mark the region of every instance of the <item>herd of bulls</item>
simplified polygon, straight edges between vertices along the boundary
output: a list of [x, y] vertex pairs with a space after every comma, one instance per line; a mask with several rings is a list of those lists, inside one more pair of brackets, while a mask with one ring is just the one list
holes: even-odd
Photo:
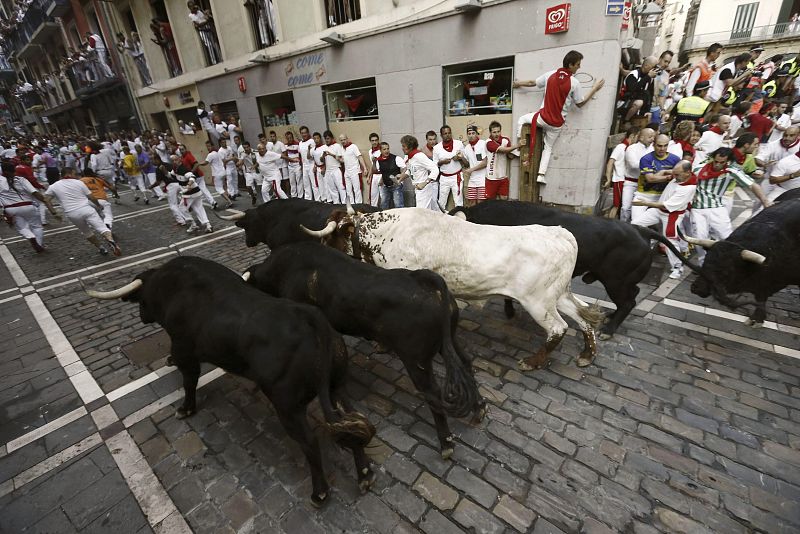
[[[360, 487], [366, 492], [375, 478], [363, 449], [376, 431], [368, 419], [351, 407], [344, 392], [348, 355], [342, 334], [366, 338], [398, 356], [431, 410], [444, 459], [454, 452], [446, 416], [482, 418], [486, 408], [473, 376], [470, 359], [457, 342], [459, 311], [455, 297], [478, 302], [499, 294], [506, 298], [506, 313], [511, 316], [515, 299], [547, 333], [543, 348], [518, 364], [523, 371], [543, 367], [568, 328], [561, 312], [577, 322], [586, 344], [576, 361], [579, 366], [590, 365], [597, 353], [595, 328], [602, 326], [601, 337], [609, 338], [636, 305], [638, 285], [652, 266], [651, 239], [673, 246], [654, 231], [613, 220], [570, 213], [525, 202], [488, 201], [471, 208], [458, 208], [449, 216], [415, 208], [379, 211], [367, 205], [339, 206], [292, 198], [223, 217], [244, 229], [247, 247], [266, 244], [272, 252], [262, 264], [252, 266], [240, 275], [219, 264], [196, 257], [179, 257], [142, 273], [124, 287], [108, 292], [88, 291], [91, 297], [138, 302], [143, 323], [159, 323], [172, 339], [171, 362], [181, 370], [186, 397], [176, 416], [181, 418], [194, 414], [200, 363], [207, 362], [254, 381], [270, 399], [287, 434], [298, 442], [311, 468], [314, 504], [325, 502], [329, 489], [323, 470], [319, 446], [306, 417], [307, 405], [317, 396], [332, 439], [353, 452]], [[691, 290], [702, 297], [713, 296], [729, 307], [756, 304], [750, 321], [763, 322], [767, 298], [787, 286], [800, 284], [800, 198], [785, 198], [739, 227], [727, 240], [716, 243], [687, 239], [710, 249], [702, 268], [684, 260], [698, 275]], [[606, 318], [569, 291], [572, 276], [602, 283], [617, 309]], [[432, 367], [438, 353], [446, 367], [443, 385], [437, 384]], [[737, 299], [741, 293], [753, 294], [755, 301]]]

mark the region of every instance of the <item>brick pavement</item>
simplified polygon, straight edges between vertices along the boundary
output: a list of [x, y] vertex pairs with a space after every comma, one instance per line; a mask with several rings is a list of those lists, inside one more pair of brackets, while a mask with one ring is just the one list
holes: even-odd
[[[464, 307], [458, 334], [474, 359], [479, 384], [491, 407], [485, 420], [476, 427], [452, 420], [457, 446], [450, 462], [440, 459], [430, 416], [398, 361], [364, 341], [348, 337], [352, 363], [349, 392], [379, 431], [368, 452], [378, 468], [376, 485], [364, 497], [358, 494], [351, 458], [320, 433], [326, 463], [335, 490], [321, 511], [309, 506], [310, 480], [299, 449], [283, 432], [268, 401], [248, 382], [225, 374], [198, 390], [199, 414], [183, 421], [173, 418], [174, 406], [152, 404], [180, 388], [179, 373], [171, 372], [109, 403], [122, 421], [100, 432], [103, 439], [125, 427], [179, 512], [195, 532], [536, 532], [632, 532], [643, 534], [662, 532], [798, 532], [800, 521], [800, 360], [752, 346], [798, 348], [798, 291], [786, 291], [770, 301], [768, 319], [787, 326], [754, 330], [732, 319], [703, 313], [717, 305], [691, 295], [685, 280], [664, 299], [650, 296], [665, 276], [663, 261], [658, 259], [639, 296], [654, 304], [636, 310], [612, 341], [602, 342], [595, 365], [579, 370], [573, 362], [583, 343], [574, 334], [566, 337], [548, 370], [522, 374], [515, 363], [543, 341], [541, 333], [525, 313], [506, 321], [500, 300], [492, 299], [484, 309]], [[107, 449], [98, 444], [0, 499], [0, 529], [12, 532], [29, 525], [31, 531], [149, 531], [151, 527]], [[119, 347], [156, 330], [139, 322], [136, 307], [122, 302], [91, 302], [74, 282], [48, 289], [66, 278], [33, 285], [91, 374], [106, 394], [164, 365], [162, 360], [138, 369], [121, 354]], [[53, 454], [98, 432], [91, 419], [83, 417], [1, 459], [16, 476], [25, 469], [11, 455]], [[239, 270], [264, 257], [265, 249], [245, 249], [240, 233], [190, 250]], [[121, 236], [157, 236], [149, 247], [166, 244], [168, 214], [159, 213], [118, 228]], [[87, 280], [105, 289], [123, 283], [161, 258]], [[25, 259], [11, 244], [13, 253], [33, 281], [52, 276], [46, 268]], [[574, 282], [578, 294], [604, 299], [602, 288]], [[76, 250], [85, 265], [105, 261]], [[59, 254], [60, 244], [53, 236], [51, 254]], [[78, 269], [58, 266], [59, 274]], [[16, 314], [25, 322], [24, 305]]]

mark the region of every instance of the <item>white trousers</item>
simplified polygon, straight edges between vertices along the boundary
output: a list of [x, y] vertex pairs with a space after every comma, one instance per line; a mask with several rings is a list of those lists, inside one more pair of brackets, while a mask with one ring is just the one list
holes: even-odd
[[[181, 224], [185, 224], [190, 217], [189, 213], [180, 198], [179, 195], [181, 188], [178, 183], [169, 183], [166, 188], [169, 207], [177, 223]], [[202, 195], [198, 197], [202, 204]]]
[[184, 212], [188, 222], [191, 222], [191, 216], [192, 214], [203, 227], [209, 225], [209, 220], [202, 202], [203, 198], [201, 195], [194, 198], [188, 198], [184, 197], [182, 200], [183, 208], [182, 212]]
[[35, 238], [39, 245], [43, 245], [43, 230], [39, 213], [37, 207], [31, 205], [25, 206], [5, 208], [5, 212], [13, 218], [14, 227], [21, 236], [26, 239]]
[[138, 198], [138, 194], [136, 193], [136, 189], [142, 192], [145, 199], [149, 198], [148, 197], [149, 189], [145, 187], [144, 176], [140, 173], [138, 174], [129, 176], [130, 186], [134, 192], [135, 198]]
[[315, 182], [316, 169], [313, 163], [309, 163], [305, 162], [302, 167], [302, 184], [303, 198], [310, 200], [319, 200], [319, 189]]
[[431, 182], [422, 189], [418, 189], [414, 185], [416, 207], [420, 208], [429, 209], [437, 212], [441, 212], [439, 205], [440, 205], [438, 200], [440, 197], [437, 190], [437, 182]]
[[66, 218], [80, 230], [85, 237], [91, 237], [96, 232], [100, 234], [110, 233], [110, 231], [104, 223], [93, 206], [86, 206], [65, 213]]
[[257, 173], [244, 173], [245, 181], [246, 186], [252, 188], [255, 190], [261, 187], [263, 182], [263, 178], [260, 173], [256, 172]]
[[348, 169], [350, 170], [345, 170], [344, 175], [347, 199], [351, 204], [356, 203], [362, 203], [361, 178], [360, 169]]
[[347, 195], [342, 174], [341, 169], [337, 168], [327, 169], [324, 176], [328, 194], [328, 201], [335, 204], [344, 204], [347, 199]]
[[382, 174], [373, 174], [371, 178], [370, 189], [370, 204], [373, 206], [379, 206], [380, 190], [382, 183]]
[[442, 210], [446, 211], [448, 199], [451, 193], [452, 193], [455, 206], [463, 206], [463, 181], [461, 178], [461, 173], [456, 174], [458, 175], [450, 176], [439, 175], [439, 180], [438, 203]]
[[[543, 141], [543, 149], [540, 160], [538, 174], [545, 175], [549, 165], [549, 161], [552, 154], [553, 147], [560, 134], [562, 127], [551, 126], [544, 121], [540, 115], [537, 119], [537, 124], [542, 130], [544, 136]], [[529, 113], [520, 117], [518, 121], [518, 141], [522, 136], [522, 129], [525, 124], [531, 124], [535, 113]]]
[[290, 182], [290, 194], [292, 198], [303, 198], [304, 194], [304, 186], [303, 182], [302, 169], [299, 164], [289, 164], [287, 168], [288, 177]]
[[238, 174], [236, 169], [227, 169], [226, 172], [227, 189], [230, 196], [239, 195], [238, 184]]
[[[691, 210], [692, 215], [693, 229], [694, 237], [701, 239], [708, 239], [712, 238], [718, 240], [726, 239], [732, 232], [731, 220], [727, 210], [724, 206], [716, 208], [696, 209]], [[699, 263], [703, 263], [706, 252], [703, 247], [697, 247], [698, 254], [697, 258]]]
[[[153, 171], [153, 173], [147, 173], [146, 175], [147, 181], [147, 185], [151, 186], [156, 183], [156, 175]], [[156, 197], [160, 199], [166, 195], [161, 188], [162, 187], [157, 187], [152, 189]]]
[[233, 194], [227, 188], [227, 174], [222, 175], [217, 175], [213, 177], [214, 185], [216, 192], [220, 195], [227, 191], [228, 195]]
[[[656, 208], [648, 208], [633, 217], [632, 224], [647, 227], [661, 223], [662, 234], [679, 249], [681, 248], [681, 241], [677, 233], [677, 228], [680, 227], [685, 214], [678, 215], [672, 223], [673, 228], [669, 228], [669, 215]], [[674, 253], [667, 247], [667, 258], [672, 268], [680, 267], [682, 263]], [[672, 234], [671, 238], [668, 234]]]
[[262, 198], [265, 203], [268, 202], [274, 198], [283, 199], [289, 198], [283, 190], [281, 186], [281, 177], [278, 175], [270, 177], [265, 177], [262, 186]]
[[[633, 196], [633, 200], [642, 200], [652, 202], [658, 202], [660, 198], [660, 193], [644, 193], [636, 191]], [[651, 209], [645, 206], [637, 206], [633, 205], [635, 206], [631, 206], [631, 222], [641, 216], [646, 210]]]
[[108, 200], [104, 199], [98, 199], [98, 202], [102, 208], [103, 212], [103, 222], [107, 227], [110, 230], [113, 224], [113, 220], [112, 205]]
[[205, 177], [197, 175], [195, 178], [195, 182], [203, 194], [203, 198], [205, 198], [209, 204], [213, 206], [215, 203], [213, 196], [209, 190], [206, 184]]
[[633, 182], [626, 179], [623, 186], [620, 214], [620, 219], [625, 222], [631, 222], [631, 214], [632, 202], [638, 186], [638, 182]]

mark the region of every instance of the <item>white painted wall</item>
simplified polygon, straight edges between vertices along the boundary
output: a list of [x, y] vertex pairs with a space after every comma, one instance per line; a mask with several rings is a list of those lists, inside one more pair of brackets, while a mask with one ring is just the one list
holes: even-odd
[[[751, 3], [756, 0], [702, 0], [698, 13], [695, 35], [719, 32], [726, 32], [732, 29], [736, 12], [738, 6]], [[763, 26], [777, 23], [782, 3], [781, 0], [760, 0], [754, 26]]]

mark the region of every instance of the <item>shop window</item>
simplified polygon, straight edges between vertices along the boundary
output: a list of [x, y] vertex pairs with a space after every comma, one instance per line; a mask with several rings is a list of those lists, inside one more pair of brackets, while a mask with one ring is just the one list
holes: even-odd
[[354, 120], [378, 119], [378, 109], [376, 88], [374, 79], [350, 82], [326, 87], [324, 91], [326, 114], [328, 122], [334, 122]]
[[282, 126], [298, 125], [297, 115], [292, 92], [285, 92], [276, 94], [262, 96], [257, 98], [262, 125], [264, 129]]
[[328, 27], [332, 27], [354, 21], [361, 18], [360, 5], [360, 0], [325, 0], [325, 6], [327, 18], [327, 23]]
[[513, 59], [483, 63], [463, 65], [446, 68], [445, 73], [446, 107], [446, 116], [507, 114], [511, 114], [512, 107]]

